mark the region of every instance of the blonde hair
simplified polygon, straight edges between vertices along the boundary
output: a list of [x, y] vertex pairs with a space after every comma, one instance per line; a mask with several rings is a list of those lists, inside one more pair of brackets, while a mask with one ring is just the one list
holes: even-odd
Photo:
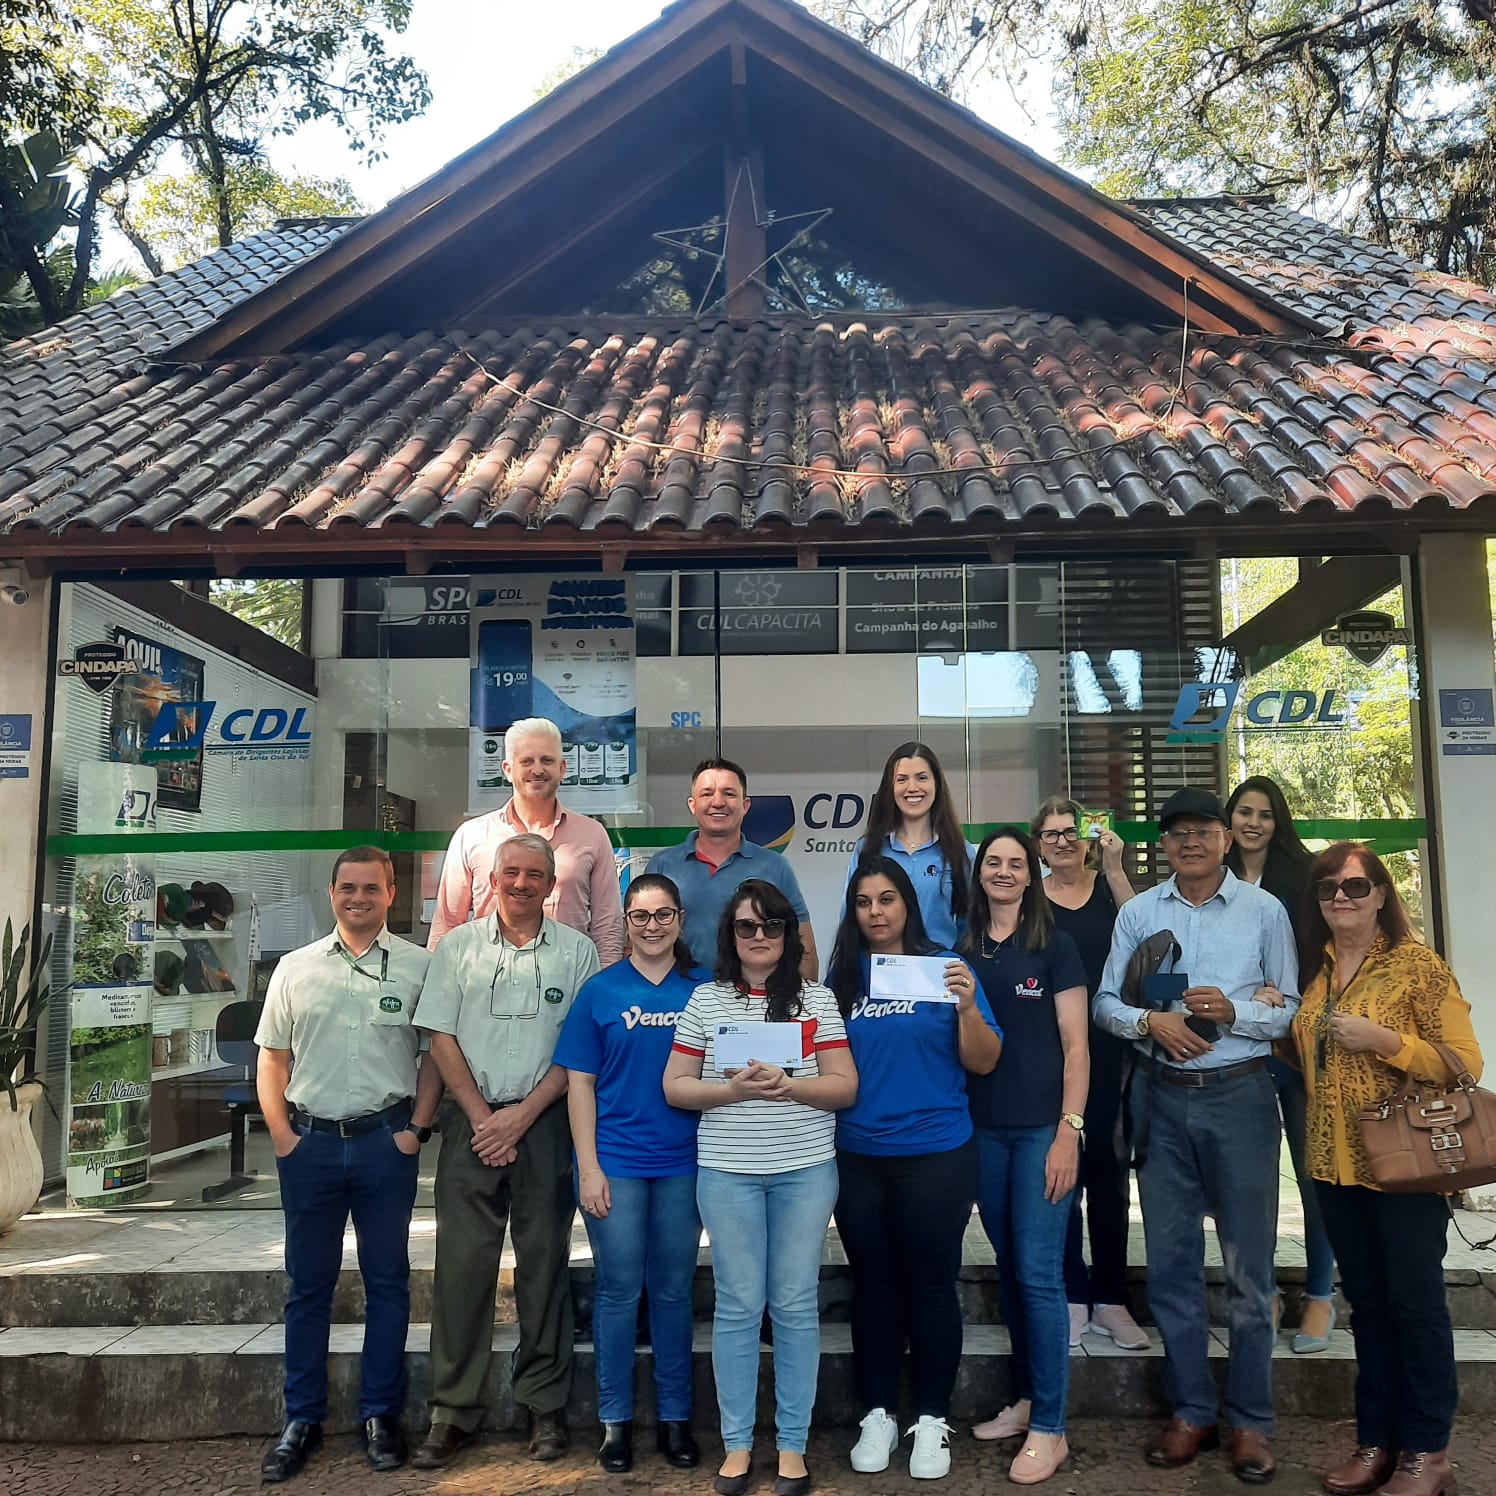
[[544, 737], [554, 741], [559, 754], [562, 743], [561, 732], [555, 723], [543, 717], [532, 717], [518, 720], [509, 726], [504, 735], [504, 762], [512, 761], [517, 744], [527, 737]]

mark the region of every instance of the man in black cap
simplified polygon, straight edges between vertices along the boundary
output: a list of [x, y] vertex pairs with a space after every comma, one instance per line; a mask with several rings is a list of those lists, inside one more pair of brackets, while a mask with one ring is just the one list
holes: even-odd
[[[1217, 796], [1209, 791], [1185, 787], [1166, 800], [1160, 816], [1161, 838], [1174, 876], [1130, 900], [1118, 913], [1111, 953], [1093, 1004], [1093, 1019], [1103, 1030], [1134, 1041], [1142, 1052], [1130, 1100], [1135, 1113], [1148, 1108], [1148, 1145], [1138, 1176], [1147, 1250], [1149, 1302], [1166, 1351], [1165, 1388], [1174, 1417], [1146, 1451], [1149, 1464], [1173, 1468], [1218, 1445], [1218, 1396], [1209, 1368], [1202, 1218], [1214, 1217], [1226, 1268], [1230, 1350], [1223, 1414], [1232, 1432], [1232, 1469], [1241, 1480], [1261, 1484], [1274, 1476], [1271, 1365], [1280, 1129], [1274, 1089], [1265, 1067], [1273, 1040], [1285, 1035], [1299, 1002], [1293, 930], [1279, 901], [1223, 867], [1230, 831]], [[1122, 996], [1129, 962], [1144, 939], [1171, 931], [1175, 951], [1126, 1003]]]

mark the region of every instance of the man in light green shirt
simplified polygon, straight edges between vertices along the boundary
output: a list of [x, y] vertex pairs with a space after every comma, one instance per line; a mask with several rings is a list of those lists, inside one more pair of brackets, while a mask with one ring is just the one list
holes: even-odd
[[506, 1224], [512, 1219], [520, 1338], [513, 1365], [513, 1397], [529, 1410], [530, 1456], [543, 1460], [557, 1458], [568, 1442], [563, 1413], [571, 1382], [572, 1324], [568, 1260], [574, 1206], [565, 1072], [550, 1061], [564, 1020], [579, 987], [600, 968], [592, 940], [545, 915], [543, 906], [555, 883], [554, 853], [545, 838], [527, 833], [509, 838], [498, 847], [491, 879], [497, 912], [448, 931], [432, 956], [418, 1021], [431, 1034], [432, 1056], [448, 1089], [441, 1110], [442, 1147], [436, 1177], [437, 1246], [433, 1293], [431, 1430], [412, 1461], [417, 1468], [444, 1467], [477, 1433], [486, 1411], [480, 1393], [490, 1360], [495, 1292]]
[[341, 1265], [344, 1228], [352, 1213], [367, 1304], [360, 1391], [360, 1426], [368, 1460], [375, 1470], [393, 1470], [405, 1462], [405, 1442], [400, 1428], [409, 1309], [408, 1233], [416, 1186], [419, 1148], [428, 1136], [441, 1086], [435, 1066], [416, 1067], [422, 1036], [413, 1021], [430, 958], [423, 949], [389, 933], [385, 923], [394, 894], [393, 865], [382, 850], [364, 845], [339, 855], [328, 892], [337, 926], [334, 933], [281, 957], [271, 977], [258, 1028], [257, 1092], [274, 1148], [286, 1226], [285, 1256], [290, 1289], [285, 1315], [285, 1429], [260, 1466], [263, 1483], [288, 1481], [320, 1444], [328, 1399], [326, 1355], [333, 1294]]

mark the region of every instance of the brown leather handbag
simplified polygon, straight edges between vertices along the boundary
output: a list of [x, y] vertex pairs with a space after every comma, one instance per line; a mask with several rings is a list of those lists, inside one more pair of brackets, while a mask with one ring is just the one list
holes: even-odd
[[1397, 1093], [1358, 1113], [1360, 1131], [1375, 1182], [1384, 1192], [1448, 1194], [1496, 1182], [1496, 1095], [1479, 1087], [1451, 1049], [1429, 1041], [1457, 1078], [1450, 1087], [1419, 1080], [1410, 1074]]

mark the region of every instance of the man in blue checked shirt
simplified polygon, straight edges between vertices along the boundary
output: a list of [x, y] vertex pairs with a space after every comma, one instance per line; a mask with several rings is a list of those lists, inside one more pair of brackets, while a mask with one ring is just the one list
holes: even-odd
[[[1146, 1451], [1150, 1465], [1180, 1467], [1219, 1443], [1217, 1390], [1208, 1366], [1203, 1217], [1213, 1216], [1226, 1264], [1230, 1337], [1229, 1370], [1222, 1414], [1232, 1430], [1232, 1471], [1246, 1483], [1264, 1483], [1274, 1476], [1271, 1365], [1280, 1136], [1279, 1111], [1266, 1063], [1273, 1041], [1287, 1033], [1298, 1004], [1297, 961], [1290, 922], [1279, 901], [1222, 866], [1231, 835], [1219, 800], [1208, 791], [1185, 787], [1170, 797], [1160, 813], [1161, 839], [1174, 876], [1122, 906], [1092, 1016], [1099, 1028], [1133, 1041], [1141, 1052], [1129, 1100], [1137, 1127], [1146, 1108], [1148, 1146], [1138, 1174], [1147, 1249], [1149, 1302], [1166, 1351], [1165, 1386], [1174, 1417]], [[1171, 931], [1179, 952], [1156, 978], [1145, 978], [1138, 1007], [1121, 997], [1129, 962], [1141, 942], [1162, 931]]]

